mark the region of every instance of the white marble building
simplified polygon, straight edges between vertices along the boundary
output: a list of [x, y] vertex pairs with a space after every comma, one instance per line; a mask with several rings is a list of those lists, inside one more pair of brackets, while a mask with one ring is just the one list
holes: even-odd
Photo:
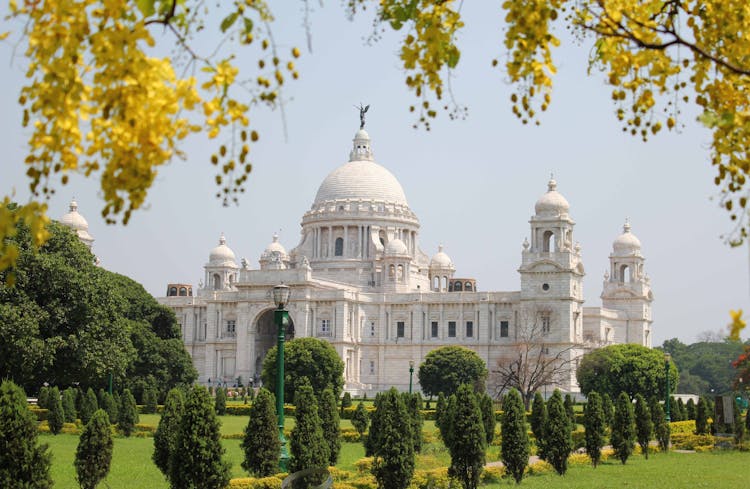
[[[519, 346], [529, 335], [549, 356], [561, 351], [573, 367], [584, 352], [607, 344], [628, 342], [651, 346], [651, 291], [639, 240], [631, 233], [628, 221], [613, 244], [609, 272], [605, 277], [601, 307], [583, 307], [583, 267], [579, 245], [573, 240], [574, 225], [566, 199], [557, 191], [555, 180], [550, 180], [547, 191], [537, 200], [521, 255], [519, 291], [480, 291], [474, 280], [454, 278], [455, 265], [442, 248], [430, 258], [420, 247], [418, 218], [410, 208], [402, 188], [393, 174], [375, 162], [369, 135], [361, 128], [355, 135], [349, 161], [331, 172], [322, 182], [312, 206], [302, 217], [300, 243], [288, 252], [276, 236], [260, 256], [258, 269], [243, 259], [240, 265], [223, 234], [204, 267], [206, 277], [194, 296], [174, 292], [189, 289], [183, 284], [171, 284], [160, 302], [173, 308], [181, 325], [184, 341], [200, 375], [199, 382], [222, 380], [232, 384], [239, 375], [246, 381], [260, 373], [263, 357], [275, 343], [271, 288], [281, 282], [291, 287], [289, 337], [317, 337], [331, 342], [345, 363], [345, 390], [354, 393], [381, 391], [393, 385], [407, 389], [409, 361], [420, 362], [431, 349], [446, 345], [461, 345], [476, 351], [487, 363], [489, 369], [517, 354]], [[551, 386], [574, 392], [578, 390], [573, 369]]]

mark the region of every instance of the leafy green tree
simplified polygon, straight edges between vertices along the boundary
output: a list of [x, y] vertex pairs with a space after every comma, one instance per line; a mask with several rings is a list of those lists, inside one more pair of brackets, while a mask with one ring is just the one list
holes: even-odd
[[535, 393], [530, 416], [531, 429], [536, 441], [537, 450], [537, 454], [541, 459], [546, 460], [544, 448], [544, 432], [548, 417], [547, 408], [541, 393], [537, 392]]
[[409, 485], [413, 476], [415, 465], [415, 455], [412, 437], [403, 435], [410, 433], [412, 429], [407, 407], [403, 403], [402, 397], [394, 387], [388, 391], [381, 394], [378, 409], [381, 413], [378, 423], [378, 443], [373, 454], [374, 458], [371, 470], [377, 481], [378, 487], [390, 489], [406, 489]]
[[708, 395], [713, 391], [718, 394], [726, 394], [732, 392], [732, 386], [736, 371], [732, 366], [732, 361], [738, 357], [743, 351], [743, 343], [732, 341], [710, 342], [705, 341], [686, 345], [682, 343], [676, 338], [663, 342], [662, 349], [670, 354], [673, 361], [680, 372], [679, 383], [674, 392], [691, 394]]
[[265, 388], [261, 388], [251, 406], [248, 423], [244, 431], [244, 435], [241, 447], [244, 453], [242, 467], [251, 474], [257, 477], [267, 477], [277, 472], [279, 468], [279, 461], [281, 444], [279, 438], [278, 422], [275, 407], [275, 396]]
[[412, 427], [411, 431], [413, 442], [414, 451], [416, 454], [421, 453], [423, 441], [422, 438], [422, 432], [424, 421], [421, 411], [423, 406], [422, 403], [422, 398], [420, 393], [412, 393], [414, 394], [403, 393], [404, 403], [406, 406], [409, 413]]
[[569, 421], [571, 431], [576, 431], [577, 425], [575, 415], [574, 403], [572, 398], [570, 394], [566, 394], [564, 399], [564, 403], [565, 411]]
[[551, 464], [559, 475], [564, 475], [567, 470], [567, 464], [568, 458], [572, 449], [572, 442], [569, 417], [566, 411], [563, 398], [559, 390], [555, 389], [554, 393], [547, 403], [547, 410], [548, 416], [544, 431], [545, 449], [546, 460]]
[[650, 406], [654, 428], [654, 434], [659, 444], [660, 450], [663, 452], [667, 452], [670, 444], [670, 425], [666, 420], [666, 416], [661, 404], [658, 402], [652, 402]]
[[184, 413], [185, 405], [185, 399], [184, 392], [178, 388], [173, 388], [169, 392], [165, 401], [164, 408], [154, 435], [154, 450], [152, 459], [156, 465], [165, 477], [169, 478], [171, 473], [170, 463], [177, 446], [177, 439], [179, 434], [181, 419]]
[[[343, 386], [343, 378], [344, 364], [335, 349], [329, 342], [316, 338], [307, 337], [303, 338], [295, 338], [286, 343], [284, 356], [285, 364], [285, 403], [296, 403], [294, 396], [302, 378], [307, 377], [315, 392], [321, 392], [327, 387], [331, 387], [336, 397], [340, 396]], [[268, 352], [263, 362], [262, 375], [263, 386], [275, 393], [276, 387], [276, 347], [274, 346]]]
[[635, 406], [634, 411], [636, 430], [636, 439], [646, 459], [648, 459], [649, 445], [653, 432], [654, 427], [651, 412], [644, 397], [640, 394], [637, 394], [635, 400]]
[[48, 403], [49, 408], [48, 417], [48, 422], [50, 430], [54, 435], [59, 434], [65, 421], [65, 416], [59, 391], [57, 387], [50, 388]]
[[[330, 460], [330, 449], [325, 436], [318, 408], [318, 404], [309, 381], [303, 379], [298, 382], [299, 387], [295, 396], [295, 425], [291, 433], [289, 471], [294, 472], [314, 468], [327, 468]], [[304, 477], [302, 484], [319, 484], [323, 481], [318, 475]]]
[[445, 440], [448, 435], [447, 426], [448, 426], [447, 422], [449, 421], [446, 416], [447, 412], [448, 404], [447, 399], [444, 393], [440, 392], [437, 397], [435, 412], [435, 424], [439, 431], [442, 439]]
[[113, 448], [113, 443], [108, 416], [104, 410], [98, 409], [94, 413], [82, 432], [76, 452], [75, 460], [76, 478], [82, 489], [95, 489], [99, 482], [105, 478], [109, 472], [111, 463]]
[[0, 386], [0, 438], [2, 445], [0, 452], [0, 487], [16, 489], [47, 489], [53, 487], [53, 482], [50, 476], [51, 456], [47, 445], [38, 443], [37, 419], [28, 408], [26, 395], [22, 389], [10, 380], [3, 380]]
[[353, 415], [351, 420], [352, 424], [359, 435], [360, 439], [364, 436], [363, 435], [367, 430], [369, 422], [369, 415], [365, 407], [363, 402], [360, 401]]
[[215, 398], [215, 409], [217, 415], [226, 415], [226, 392], [224, 388], [218, 387], [216, 391]]
[[696, 405], [693, 399], [691, 398], [687, 400], [686, 407], [687, 419], [690, 420], [695, 420], [696, 418]]
[[228, 485], [230, 477], [230, 464], [222, 458], [225, 451], [221, 444], [220, 424], [216, 416], [214, 401], [203, 386], [194, 386], [186, 395], [184, 412], [180, 420], [176, 444], [169, 463], [170, 473], [168, 478], [172, 489], [224, 489]]
[[593, 466], [596, 468], [601, 460], [601, 452], [605, 442], [606, 424], [601, 397], [595, 390], [589, 393], [586, 405], [584, 407], [584, 429], [585, 427], [586, 452], [591, 460]]
[[351, 395], [349, 392], [345, 392], [341, 400], [341, 413], [343, 414], [345, 408], [350, 407], [352, 404], [352, 400]]
[[118, 424], [118, 407], [115, 400], [113, 395], [109, 394], [109, 392], [104, 392], [102, 399], [100, 403], [100, 408], [104, 410], [108, 413], [109, 420], [111, 424]]
[[476, 489], [479, 483], [481, 474], [485, 463], [486, 437], [480, 406], [472, 386], [464, 383], [454, 395], [456, 408], [453, 414], [451, 443], [448, 447], [451, 457], [451, 464], [448, 472], [450, 477], [456, 477], [461, 483], [464, 489]]
[[49, 409], [50, 388], [46, 386], [42, 386], [39, 391], [37, 398], [37, 406], [44, 409]]
[[158, 393], [154, 387], [149, 386], [143, 390], [143, 412], [148, 414], [152, 414], [157, 412], [157, 399]]
[[121, 405], [118, 411], [118, 426], [121, 432], [127, 437], [129, 437], [135, 429], [135, 425], [139, 422], [139, 418], [134, 396], [132, 394], [129, 389], [125, 389], [121, 396]]
[[336, 466], [341, 448], [340, 431], [340, 419], [338, 410], [337, 401], [331, 388], [328, 388], [323, 391], [319, 400], [319, 410], [324, 436], [328, 444], [330, 457], [328, 466]]
[[[625, 392], [632, 398], [639, 393], [648, 398], [661, 395], [663, 388], [666, 372], [663, 352], [643, 346], [634, 344], [617, 344], [598, 349], [584, 355], [577, 371], [577, 379], [582, 391], [585, 395], [594, 390], [602, 394], [607, 393], [612, 398], [616, 398], [621, 392]], [[678, 371], [673, 361], [670, 370], [670, 385], [675, 389], [679, 378]]]
[[88, 389], [82, 399], [79, 414], [81, 421], [86, 426], [93, 415], [93, 414], [98, 408], [98, 403], [96, 395], [92, 388], [88, 388]]
[[444, 346], [430, 351], [426, 356], [418, 371], [418, 379], [423, 393], [428, 396], [438, 395], [441, 391], [447, 396], [453, 395], [461, 384], [470, 384], [478, 392], [484, 392], [488, 371], [485, 363], [477, 353], [464, 347], [458, 346]]
[[75, 423], [77, 417], [77, 413], [75, 405], [76, 390], [72, 386], [63, 391], [62, 398], [62, 405], [64, 414], [65, 422], [71, 423]]
[[610, 432], [614, 423], [614, 405], [611, 398], [608, 393], [602, 393], [602, 405], [606, 423], [610, 430]]
[[506, 471], [514, 477], [516, 483], [520, 483], [529, 461], [530, 449], [526, 425], [524, 405], [520, 394], [514, 388], [504, 397], [501, 425], [501, 459], [506, 467]]
[[633, 409], [629, 396], [623, 391], [618, 398], [616, 403], [614, 421], [610, 441], [616, 455], [624, 465], [634, 449], [636, 434], [636, 430]]
[[482, 393], [479, 399], [481, 413], [484, 426], [487, 446], [491, 444], [495, 435], [496, 419], [494, 405], [492, 398], [486, 393]]
[[365, 456], [368, 457], [374, 456], [380, 444], [381, 426], [385, 411], [381, 407], [383, 400], [383, 393], [377, 393], [373, 403], [374, 410], [371, 415], [370, 424], [368, 435], [364, 441], [365, 452]]
[[687, 413], [686, 408], [684, 402], [682, 398], [678, 398], [676, 403], [673, 404], [675, 413], [678, 414], [679, 419], [672, 419], [675, 421], [683, 421], [687, 420]]

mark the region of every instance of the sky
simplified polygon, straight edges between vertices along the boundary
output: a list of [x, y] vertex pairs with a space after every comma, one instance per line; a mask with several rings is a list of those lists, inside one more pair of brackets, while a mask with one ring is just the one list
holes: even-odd
[[[303, 48], [303, 55], [297, 62], [300, 79], [284, 86], [284, 111], [254, 110], [251, 121], [262, 137], [249, 153], [254, 168], [238, 206], [221, 207], [209, 158], [220, 142], [194, 136], [181, 147], [188, 156], [161, 169], [143, 209], [134, 214], [128, 226], [104, 224], [98, 180], [75, 177], [48, 202], [52, 218], [62, 217], [74, 196], [95, 240], [94, 251], [106, 269], [131, 276], [155, 296], [164, 296], [168, 282], [199, 284], [210, 251], [223, 233], [238, 259], [246, 257], [253, 267], [276, 231], [288, 251], [299, 243], [302, 216], [311, 206], [319, 185], [330, 172], [346, 162], [359, 121], [358, 104], [370, 104], [366, 128], [371, 137], [376, 160], [396, 176], [421, 224], [420, 247], [431, 256], [442, 243], [456, 266], [456, 276], [476, 278], [479, 290], [508, 291], [520, 289], [519, 268], [522, 248], [536, 200], [545, 192], [551, 172], [570, 205], [570, 215], [576, 222], [573, 239], [582, 245], [585, 306], [597, 306], [613, 240], [621, 233], [626, 216], [631, 220], [633, 233], [640, 239], [653, 289], [653, 342], [656, 347], [669, 337], [692, 343], [703, 331], [725, 331], [730, 309], [750, 309], [748, 247], [732, 249], [720, 237], [733, 229], [727, 213], [718, 208], [709, 157], [710, 134], [696, 122], [694, 107], [684, 105], [678, 120], [685, 125], [677, 132], [661, 134], [646, 143], [621, 131], [603, 74], [594, 69], [587, 75], [591, 40], [573, 41], [562, 31], [563, 46], [555, 51], [558, 67], [551, 108], [542, 116], [540, 126], [522, 125], [510, 111], [511, 86], [502, 70], [491, 66], [492, 58], [504, 58], [501, 2], [464, 2], [462, 13], [466, 26], [458, 37], [461, 61], [451, 81], [458, 103], [468, 106], [468, 117], [453, 121], [442, 113], [428, 130], [411, 128], [416, 119], [407, 109], [415, 101], [406, 86], [396, 51], [402, 34], [385, 33], [377, 43], [366, 42], [372, 30], [372, 12], [367, 11], [348, 21], [340, 2], [309, 2], [312, 52], [308, 51], [302, 2], [272, 2], [277, 19], [272, 28], [280, 49]], [[0, 82], [0, 142], [5, 152], [0, 167], [0, 192], [24, 203], [30, 197], [23, 164], [28, 133], [22, 130], [18, 99], [26, 60], [12, 49], [19, 25], [9, 24], [14, 34], [0, 45], [0, 62], [5, 66]], [[250, 77], [256, 59], [240, 51], [236, 60]]]

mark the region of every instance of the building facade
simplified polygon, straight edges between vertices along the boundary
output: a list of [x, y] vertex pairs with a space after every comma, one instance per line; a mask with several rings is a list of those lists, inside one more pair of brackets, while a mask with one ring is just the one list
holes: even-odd
[[480, 291], [474, 279], [454, 277], [456, 267], [441, 245], [431, 258], [420, 247], [418, 218], [410, 208], [402, 188], [392, 173], [375, 162], [369, 135], [361, 128], [355, 135], [349, 161], [331, 172], [320, 185], [313, 205], [302, 217], [300, 243], [288, 252], [276, 235], [260, 256], [258, 268], [243, 260], [239, 263], [223, 234], [204, 267], [205, 278], [192, 295], [170, 292], [190, 285], [169, 284], [168, 295], [158, 300], [175, 310], [187, 349], [203, 382], [235, 382], [239, 376], [246, 382], [258, 378], [265, 355], [276, 342], [271, 288], [282, 283], [291, 288], [287, 337], [318, 337], [332, 344], [345, 364], [345, 390], [355, 394], [378, 392], [394, 386], [406, 390], [410, 360], [418, 365], [429, 351], [444, 345], [460, 345], [473, 350], [486, 361], [490, 372], [497, 365], [517, 357], [522, 346], [533, 342], [545, 356], [557, 356], [569, 366], [549, 387], [578, 392], [574, 369], [584, 352], [609, 344], [628, 342], [651, 346], [651, 304], [653, 299], [640, 244], [626, 221], [622, 234], [615, 239], [603, 287], [601, 307], [584, 307], [583, 289], [584, 268], [567, 200], [558, 192], [555, 180], [549, 180], [547, 191], [537, 200], [528, 238], [524, 241], [519, 269], [520, 291]]

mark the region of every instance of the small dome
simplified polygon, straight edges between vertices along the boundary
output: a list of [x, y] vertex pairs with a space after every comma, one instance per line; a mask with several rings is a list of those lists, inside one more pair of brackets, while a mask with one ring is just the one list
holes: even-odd
[[236, 267], [236, 258], [234, 253], [226, 244], [226, 240], [224, 234], [222, 233], [219, 241], [219, 245], [211, 250], [209, 257], [209, 265], [214, 266], [232, 266]]
[[408, 255], [408, 251], [407, 247], [403, 241], [397, 238], [396, 239], [390, 240], [387, 244], [385, 248], [385, 255]]
[[82, 215], [78, 213], [78, 205], [74, 198], [70, 203], [69, 212], [62, 216], [60, 223], [77, 231], [87, 231], [89, 226], [86, 220]]
[[631, 226], [629, 220], [626, 219], [623, 229], [623, 233], [614, 240], [613, 245], [614, 254], [619, 256], [630, 255], [639, 255], [641, 248], [641, 242], [635, 235], [631, 233]]
[[555, 216], [568, 214], [569, 204], [565, 197], [556, 190], [557, 185], [555, 179], [551, 179], [548, 183], [548, 190], [543, 196], [539, 198], [535, 205], [535, 212], [537, 216]]
[[443, 245], [439, 245], [439, 250], [431, 259], [429, 266], [431, 268], [448, 268], [453, 269], [454, 267], [453, 263], [450, 257], [443, 250]]
[[274, 233], [272, 241], [266, 248], [262, 254], [260, 260], [262, 266], [264, 262], [272, 262], [276, 256], [281, 261], [288, 261], [289, 259], [288, 255], [283, 245], [279, 241], [279, 237], [277, 233]]

